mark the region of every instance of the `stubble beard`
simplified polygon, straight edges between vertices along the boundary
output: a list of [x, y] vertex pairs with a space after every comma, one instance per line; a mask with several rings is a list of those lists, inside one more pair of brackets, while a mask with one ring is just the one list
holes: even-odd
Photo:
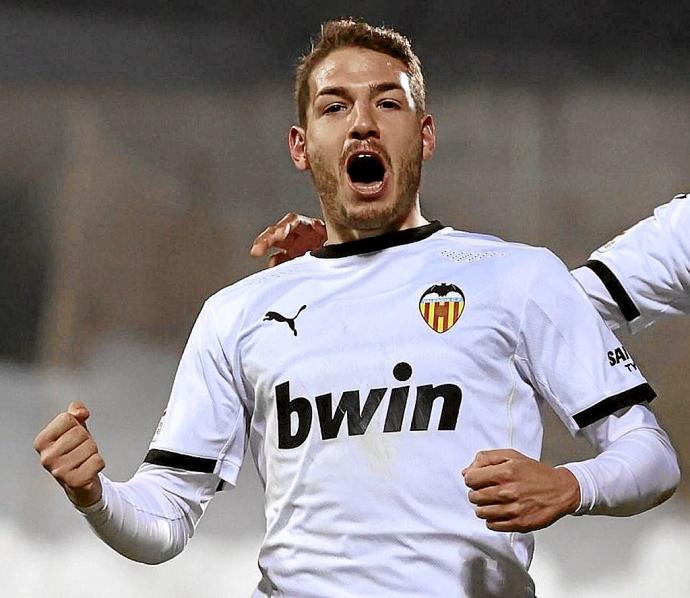
[[[422, 145], [420, 140], [409, 152], [402, 156], [396, 179], [396, 186], [399, 190], [397, 198], [390, 198], [382, 204], [377, 201], [356, 206], [350, 205], [344, 195], [350, 191], [349, 187], [341, 189], [338, 174], [317, 151], [308, 155], [313, 182], [321, 203], [325, 221], [331, 220], [339, 226], [360, 230], [385, 229], [405, 219], [416, 204], [421, 180], [422, 154]], [[342, 186], [348, 185], [344, 180]]]

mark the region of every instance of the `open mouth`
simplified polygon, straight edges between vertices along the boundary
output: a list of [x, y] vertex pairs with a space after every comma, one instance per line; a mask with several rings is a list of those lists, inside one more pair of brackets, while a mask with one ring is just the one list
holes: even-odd
[[348, 159], [346, 169], [350, 185], [358, 194], [372, 199], [379, 196], [383, 190], [386, 177], [386, 167], [382, 158], [378, 154], [362, 152], [355, 154]]

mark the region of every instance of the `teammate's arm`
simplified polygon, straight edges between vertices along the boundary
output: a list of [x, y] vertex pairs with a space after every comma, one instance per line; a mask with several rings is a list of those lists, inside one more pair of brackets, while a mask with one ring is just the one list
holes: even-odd
[[584, 289], [599, 312], [613, 329], [621, 327], [634, 333], [665, 317], [690, 314], [690, 210], [690, 196], [683, 194], [677, 196], [670, 202], [655, 209], [654, 215], [638, 223], [593, 253], [585, 265], [574, 270], [573, 274]]

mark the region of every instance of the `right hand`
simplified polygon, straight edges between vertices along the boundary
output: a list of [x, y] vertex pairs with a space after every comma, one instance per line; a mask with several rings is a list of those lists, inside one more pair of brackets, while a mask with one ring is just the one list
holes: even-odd
[[326, 225], [321, 220], [293, 213], [288, 213], [275, 224], [268, 227], [256, 237], [250, 250], [250, 255], [254, 257], [263, 257], [272, 249], [277, 250], [277, 252], [269, 256], [268, 263], [269, 268], [303, 255], [309, 251], [315, 250], [321, 247], [327, 239]]
[[63, 488], [71, 501], [77, 506], [85, 507], [95, 504], [101, 498], [102, 488], [98, 473], [106, 467], [97, 446], [85, 424], [90, 415], [89, 410], [81, 402], [71, 402], [66, 411], [56, 416], [34, 439], [33, 446], [40, 456], [41, 463], [51, 474]]

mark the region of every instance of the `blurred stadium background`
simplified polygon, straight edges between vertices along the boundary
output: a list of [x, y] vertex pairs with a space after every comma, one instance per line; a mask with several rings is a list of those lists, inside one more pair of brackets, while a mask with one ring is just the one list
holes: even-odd
[[[138, 465], [165, 404], [179, 353], [204, 297], [263, 265], [247, 257], [253, 235], [288, 210], [317, 213], [309, 179], [293, 170], [286, 150], [286, 132], [293, 119], [290, 69], [323, 19], [352, 14], [392, 25], [412, 37], [426, 70], [431, 111], [438, 117], [439, 149], [424, 173], [423, 198], [426, 214], [458, 227], [550, 247], [573, 267], [593, 249], [679, 192], [690, 191], [690, 7], [688, 2], [418, 2], [262, 2], [63, 1], [59, 2], [0, 2], [0, 447], [3, 489], [0, 516], [0, 585], [3, 596], [26, 598], [248, 596], [259, 575], [254, 561], [263, 532], [262, 496], [249, 458], [237, 489], [217, 496], [185, 554], [157, 568], [128, 562], [95, 539], [39, 464], [30, 444], [38, 430], [71, 400], [81, 399], [93, 410], [91, 425], [114, 479], [127, 479]], [[690, 485], [686, 479], [673, 499], [655, 511], [629, 519], [569, 518], [538, 534], [534, 572], [540, 597], [687, 596], [690, 591]], [[690, 321], [665, 322], [627, 342], [661, 398], [654, 407], [678, 449], [686, 474], [690, 465]], [[547, 430], [545, 459], [555, 462], [591, 454], [551, 421]]]

